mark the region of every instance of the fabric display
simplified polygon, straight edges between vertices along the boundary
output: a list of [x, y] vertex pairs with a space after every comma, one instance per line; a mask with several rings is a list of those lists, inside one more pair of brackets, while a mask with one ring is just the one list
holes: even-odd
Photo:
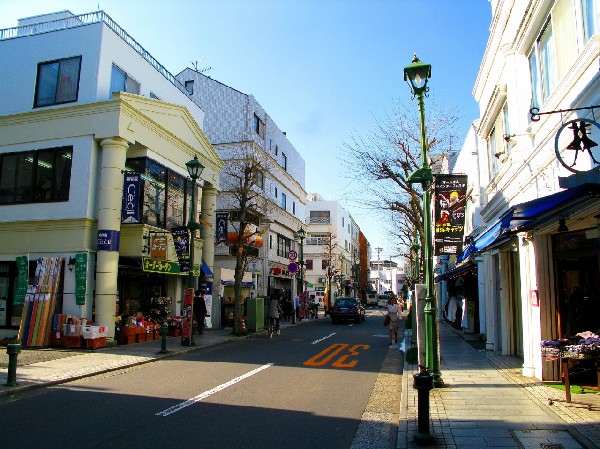
[[600, 336], [590, 331], [579, 333], [572, 337], [563, 339], [549, 340], [544, 340], [540, 342], [542, 350], [542, 354], [547, 357], [582, 358], [591, 358], [600, 356]]

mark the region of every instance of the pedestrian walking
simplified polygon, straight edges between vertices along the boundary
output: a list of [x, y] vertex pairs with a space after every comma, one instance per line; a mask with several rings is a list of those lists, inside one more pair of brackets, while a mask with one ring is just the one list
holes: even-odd
[[387, 307], [390, 319], [389, 328], [389, 347], [392, 348], [394, 347], [394, 341], [396, 345], [398, 342], [398, 330], [400, 307], [399, 307], [395, 298], [391, 298]]

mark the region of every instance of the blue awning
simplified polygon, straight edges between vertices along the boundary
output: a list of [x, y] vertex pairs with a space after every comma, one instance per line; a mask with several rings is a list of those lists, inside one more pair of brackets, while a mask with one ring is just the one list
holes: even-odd
[[202, 260], [201, 266], [201, 270], [203, 274], [207, 277], [213, 277], [213, 273], [208, 265], [206, 264], [204, 260]]
[[575, 208], [591, 199], [595, 199], [600, 196], [600, 184], [584, 184], [551, 195], [515, 205], [509, 209], [495, 222], [480, 234], [474, 238], [473, 243], [466, 247], [462, 254], [458, 257], [457, 262], [465, 260], [471, 255], [493, 246], [498, 245], [509, 239], [514, 232], [533, 228], [543, 223], [549, 219], [555, 220], [558, 213]]

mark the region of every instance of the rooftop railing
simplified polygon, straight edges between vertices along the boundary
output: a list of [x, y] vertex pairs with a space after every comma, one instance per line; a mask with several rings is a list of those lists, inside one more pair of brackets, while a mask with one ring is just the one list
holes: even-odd
[[61, 19], [4, 29], [0, 29], [0, 40], [27, 36], [65, 29], [88, 25], [96, 23], [103, 22], [160, 73], [183, 93], [187, 95], [189, 94], [183, 85], [161, 64], [132, 37], [123, 29], [109, 16], [103, 10], [79, 15], [75, 15]]

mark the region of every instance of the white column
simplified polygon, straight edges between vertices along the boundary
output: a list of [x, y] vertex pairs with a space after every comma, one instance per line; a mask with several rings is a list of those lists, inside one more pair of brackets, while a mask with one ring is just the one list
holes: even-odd
[[[120, 232], [123, 183], [123, 174], [128, 146], [128, 141], [117, 137], [101, 140], [102, 153], [101, 158], [100, 186], [98, 192], [98, 230]], [[95, 289], [95, 324], [107, 327], [107, 339], [114, 340], [117, 293], [117, 283], [119, 251], [97, 250], [96, 284]]]

